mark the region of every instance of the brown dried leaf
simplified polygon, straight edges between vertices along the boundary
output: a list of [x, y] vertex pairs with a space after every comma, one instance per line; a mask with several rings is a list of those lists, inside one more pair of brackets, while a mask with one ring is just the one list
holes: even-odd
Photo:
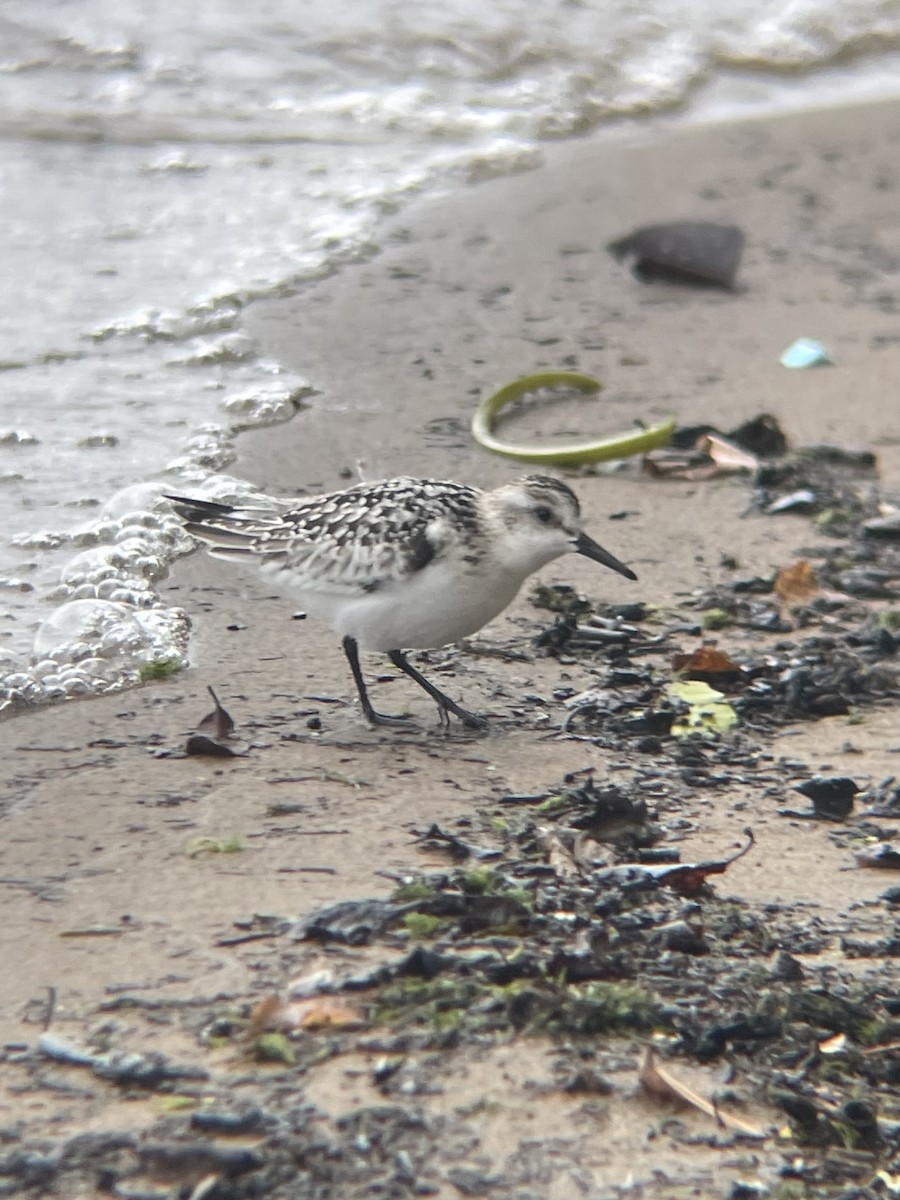
[[288, 1032], [300, 1029], [307, 1030], [333, 1029], [350, 1030], [363, 1028], [369, 1023], [362, 1007], [350, 1003], [339, 996], [322, 994], [297, 1000], [285, 1001], [276, 996], [269, 996], [258, 1004], [251, 1015], [251, 1030], [256, 1034], [266, 1031]]
[[659, 1098], [680, 1101], [711, 1117], [721, 1126], [733, 1129], [748, 1136], [761, 1139], [767, 1136], [765, 1131], [749, 1122], [725, 1112], [677, 1078], [669, 1069], [661, 1064], [653, 1048], [648, 1045], [639, 1069], [639, 1080], [646, 1092]]
[[798, 605], [806, 602], [818, 593], [819, 585], [814, 571], [808, 560], [802, 559], [779, 571], [775, 581], [774, 590], [785, 605]]
[[251, 1036], [255, 1036], [271, 1027], [270, 1021], [282, 1006], [282, 1001], [277, 995], [269, 995], [255, 1005], [251, 1013], [249, 1029]]
[[721, 684], [735, 681], [741, 677], [741, 667], [721, 651], [708, 644], [700, 647], [691, 653], [674, 655], [672, 661], [673, 670], [682, 674], [687, 678], [714, 684]]
[[304, 1001], [292, 1002], [290, 1006], [301, 1028], [309, 1030], [314, 1029], [338, 1029], [349, 1030], [363, 1028], [369, 1023], [363, 1008], [338, 997], [323, 995]]
[[215, 705], [215, 709], [201, 720], [197, 727], [197, 732], [210, 735], [214, 739], [221, 740], [230, 736], [234, 729], [235, 723], [233, 719], [220, 703], [211, 686], [207, 689]]

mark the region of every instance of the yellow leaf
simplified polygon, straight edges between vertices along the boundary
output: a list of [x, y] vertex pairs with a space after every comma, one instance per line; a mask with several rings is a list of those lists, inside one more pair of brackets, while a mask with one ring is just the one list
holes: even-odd
[[738, 714], [724, 695], [704, 682], [695, 680], [684, 680], [669, 684], [664, 693], [671, 699], [682, 701], [688, 706], [687, 712], [679, 716], [672, 726], [671, 731], [674, 736], [684, 736], [699, 732], [725, 732], [738, 722]]

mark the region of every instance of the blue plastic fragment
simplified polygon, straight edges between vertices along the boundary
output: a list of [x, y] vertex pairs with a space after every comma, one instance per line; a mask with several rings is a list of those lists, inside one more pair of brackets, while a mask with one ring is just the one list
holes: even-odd
[[832, 360], [826, 348], [819, 342], [811, 338], [801, 337], [793, 342], [780, 356], [780, 361], [783, 366], [794, 369], [801, 369], [813, 366], [831, 364]]

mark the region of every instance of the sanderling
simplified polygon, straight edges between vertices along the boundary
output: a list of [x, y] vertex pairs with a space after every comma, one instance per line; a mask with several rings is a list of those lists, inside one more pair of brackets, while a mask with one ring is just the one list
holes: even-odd
[[461, 707], [412, 667], [402, 650], [442, 647], [474, 633], [508, 606], [529, 574], [569, 551], [579, 553], [634, 580], [637, 575], [582, 531], [579, 501], [567, 484], [549, 476], [531, 475], [488, 492], [458, 482], [405, 478], [356, 485], [342, 491], [291, 501], [262, 498], [259, 505], [243, 507], [170, 495], [188, 531], [207, 542], [214, 557], [254, 563], [265, 578], [340, 633], [365, 716], [375, 725], [403, 722], [404, 718], [377, 713], [370, 701], [359, 662], [359, 650], [384, 652], [395, 666], [418, 683], [436, 701], [443, 724], [451, 712], [469, 727], [483, 727], [485, 720]]

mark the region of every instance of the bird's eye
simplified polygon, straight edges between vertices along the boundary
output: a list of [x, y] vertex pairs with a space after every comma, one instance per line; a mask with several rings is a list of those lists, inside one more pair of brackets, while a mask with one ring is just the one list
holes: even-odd
[[544, 524], [548, 524], [552, 522], [553, 518], [553, 513], [551, 509], [546, 506], [539, 506], [534, 511], [535, 516], [540, 523]]

